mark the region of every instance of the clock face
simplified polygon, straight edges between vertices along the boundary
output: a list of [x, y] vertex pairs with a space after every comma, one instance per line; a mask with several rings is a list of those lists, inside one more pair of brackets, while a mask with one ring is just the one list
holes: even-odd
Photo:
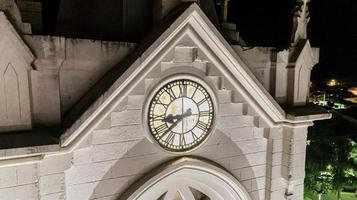
[[177, 152], [190, 150], [202, 142], [207, 136], [211, 129], [214, 115], [214, 110], [211, 97], [203, 86], [191, 80], [182, 79], [170, 82], [159, 89], [153, 98], [150, 103], [148, 117], [149, 128], [154, 138], [163, 148]]

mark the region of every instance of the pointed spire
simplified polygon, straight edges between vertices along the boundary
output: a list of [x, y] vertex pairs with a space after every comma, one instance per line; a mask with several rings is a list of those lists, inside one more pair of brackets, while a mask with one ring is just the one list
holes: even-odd
[[222, 23], [227, 23], [228, 17], [228, 1], [230, 0], [221, 0], [220, 5], [221, 3], [221, 17]]
[[291, 46], [296, 46], [296, 45], [300, 39], [307, 39], [307, 26], [310, 19], [309, 14], [308, 7], [307, 3], [311, 1], [309, 0], [297, 0], [297, 4], [294, 9], [293, 14], [293, 26], [291, 36]]

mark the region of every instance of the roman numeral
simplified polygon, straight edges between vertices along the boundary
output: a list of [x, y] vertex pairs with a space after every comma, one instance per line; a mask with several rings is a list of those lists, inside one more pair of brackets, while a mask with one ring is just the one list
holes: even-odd
[[208, 111], [202, 111], [198, 114], [200, 114], [200, 117], [205, 117], [210, 115], [210, 112]]
[[186, 145], [185, 136], [184, 134], [180, 134], [180, 145]]
[[198, 140], [198, 138], [196, 134], [195, 134], [191, 131], [192, 136], [194, 140], [194, 141]]
[[157, 104], [162, 105], [166, 110], [168, 108], [168, 104], [163, 103], [158, 99], [156, 103]]
[[174, 132], [170, 132], [168, 136], [165, 140], [165, 142], [169, 144], [173, 144], [174, 139], [175, 135], [175, 133]]
[[170, 97], [170, 101], [172, 101], [176, 99], [176, 97], [174, 93], [171, 88], [164, 88], [164, 90]]
[[199, 121], [196, 126], [198, 128], [202, 130], [205, 130], [207, 126], [207, 124], [201, 121]]
[[161, 135], [161, 138], [165, 132], [165, 131], [167, 128], [166, 123], [165, 123], [163, 124], [162, 124], [154, 129], [156, 130], [156, 131], [158, 135]]
[[194, 97], [198, 89], [196, 86], [195, 89], [192, 95], [192, 99]]
[[199, 106], [205, 102], [208, 101], [204, 98], [196, 104], [198, 104], [198, 106]]
[[187, 97], [187, 85], [186, 84], [182, 84], [181, 86], [180, 84], [180, 90], [182, 98], [183, 97]]
[[153, 115], [153, 120], [156, 121], [160, 121], [164, 120], [165, 114], [161, 115]]

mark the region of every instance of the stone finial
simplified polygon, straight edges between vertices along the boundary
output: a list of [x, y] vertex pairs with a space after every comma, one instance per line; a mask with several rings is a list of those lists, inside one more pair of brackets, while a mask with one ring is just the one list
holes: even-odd
[[0, 13], [1, 11], [5, 13], [6, 13], [7, 17], [15, 28], [16, 28], [16, 30], [24, 34], [31, 34], [32, 32], [31, 28], [31, 24], [23, 22], [22, 19], [21, 13], [15, 1], [16, 0], [0, 0]]
[[222, 28], [225, 29], [229, 27], [231, 27], [228, 29], [232, 29], [232, 26], [234, 26], [234, 31], [236, 31], [235, 25], [236, 27], [236, 25], [232, 23], [228, 23], [228, 4], [229, 0], [218, 0], [216, 4], [220, 6], [220, 16], [221, 20]]
[[307, 3], [311, 1], [309, 0], [297, 0], [297, 4], [294, 9], [293, 14], [293, 25], [291, 37], [291, 46], [296, 46], [296, 45], [300, 39], [307, 39], [307, 25], [310, 19], [308, 9], [308, 7]]
[[219, 0], [221, 1], [217, 4], [221, 5], [221, 17], [222, 23], [227, 23], [228, 17], [228, 1], [230, 0]]

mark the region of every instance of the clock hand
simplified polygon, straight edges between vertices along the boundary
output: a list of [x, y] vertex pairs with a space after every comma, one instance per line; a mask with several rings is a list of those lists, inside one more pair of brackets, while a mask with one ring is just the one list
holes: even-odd
[[163, 139], [161, 138], [163, 137], [173, 129], [183, 118], [182, 118], [180, 114], [180, 118], [169, 127], [159, 138], [159, 139]]
[[180, 115], [172, 116], [171, 114], [166, 118], [162, 121], [166, 120], [164, 121], [169, 122], [167, 121], [172, 120], [172, 122], [174, 118], [177, 119], [163, 134], [158, 138], [161, 139], [174, 128], [176, 127], [178, 123], [182, 121], [185, 117], [192, 115], [191, 108], [189, 108], [189, 109], [185, 111], [186, 112]]
[[174, 123], [174, 119], [177, 119], [181, 117], [181, 115], [178, 115], [174, 116], [171, 114], [168, 115], [168, 116], [161, 120], [162, 122], [173, 123]]
[[170, 123], [174, 123], [174, 119], [178, 119], [186, 117], [192, 115], [192, 113], [191, 108], [188, 109], [184, 112], [186, 113], [175, 115], [177, 116], [172, 116], [174, 115], [170, 114], [166, 117], [163, 119], [161, 120], [164, 122]]
[[183, 117], [186, 117], [192, 115], [192, 109], [190, 108], [186, 110], [185, 113], [182, 114]]

